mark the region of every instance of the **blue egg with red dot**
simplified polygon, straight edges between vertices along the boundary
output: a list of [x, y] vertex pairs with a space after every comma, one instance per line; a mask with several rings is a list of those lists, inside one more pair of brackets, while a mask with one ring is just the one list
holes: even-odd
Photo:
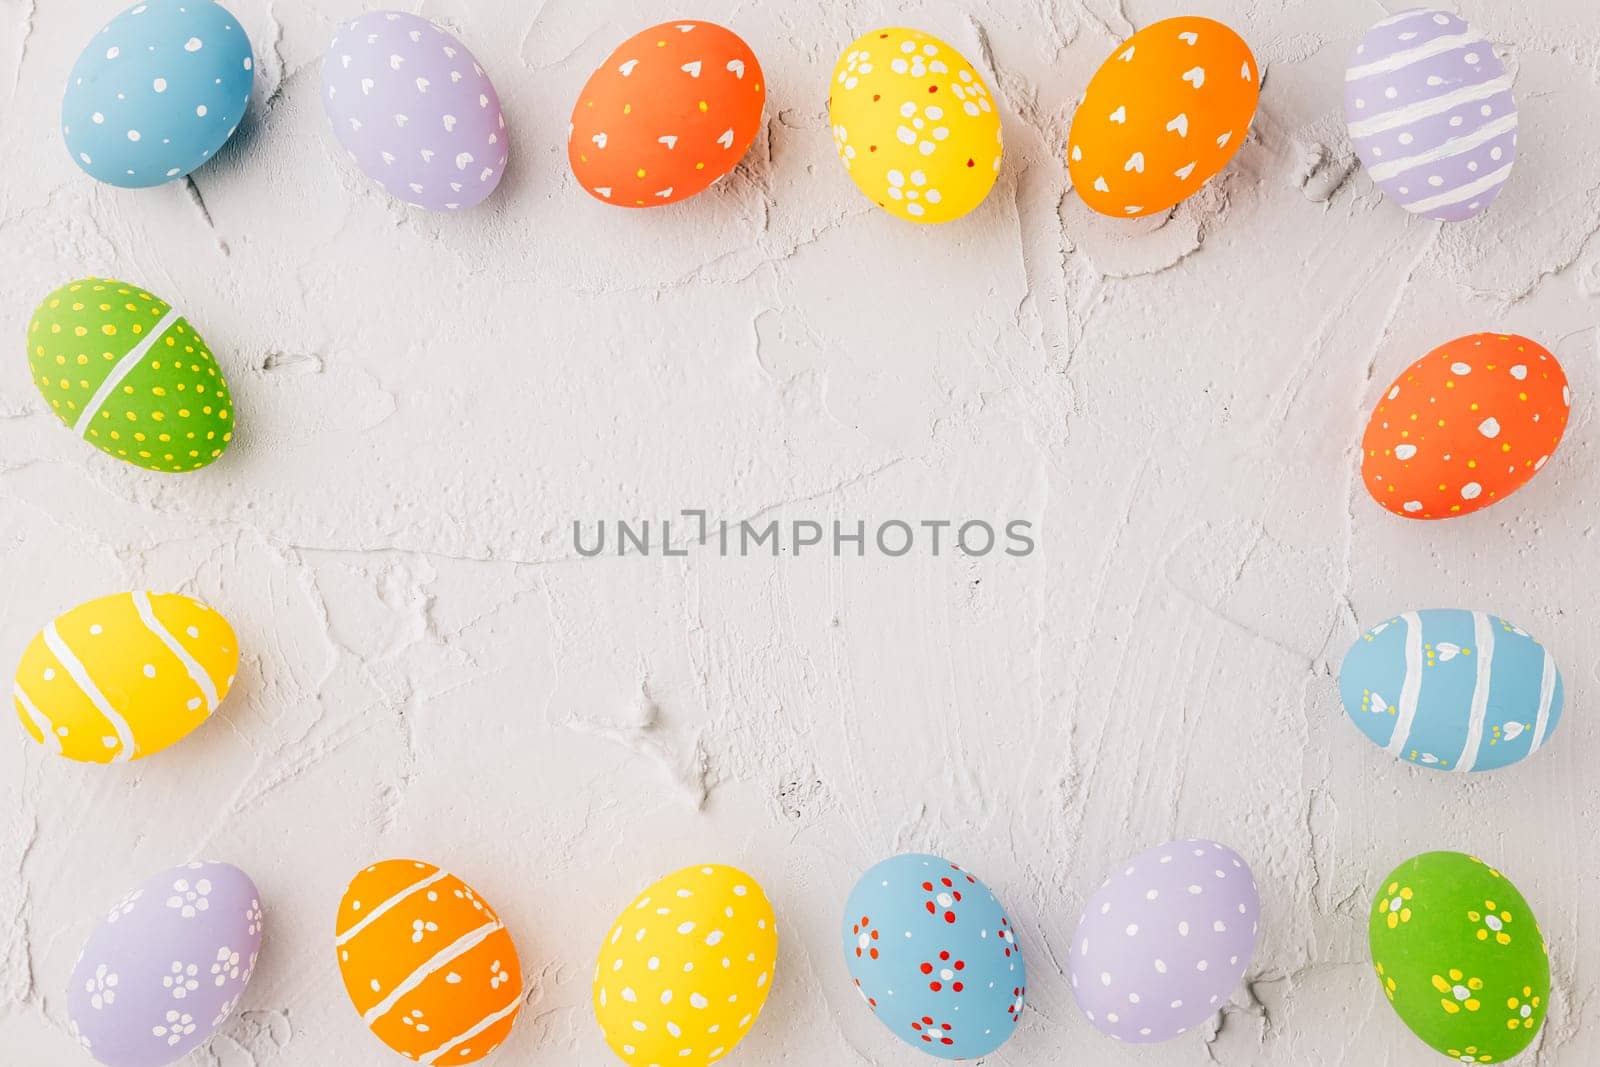
[[98, 181], [124, 188], [147, 188], [183, 178], [210, 160], [234, 134], [245, 113], [254, 82], [254, 59], [249, 39], [237, 18], [213, 0], [145, 0], [113, 18], [85, 47], [71, 73], [63, 101], [62, 126], [67, 149], [78, 166]]
[[933, 855], [905, 854], [882, 861], [864, 874], [849, 895], [843, 926], [843, 944], [847, 966], [859, 995], [889, 1030], [908, 1044], [943, 1060], [971, 1059], [993, 1052], [1011, 1037], [1022, 1014], [1026, 992], [1025, 966], [1012, 924], [994, 894], [979, 879], [946, 860]]

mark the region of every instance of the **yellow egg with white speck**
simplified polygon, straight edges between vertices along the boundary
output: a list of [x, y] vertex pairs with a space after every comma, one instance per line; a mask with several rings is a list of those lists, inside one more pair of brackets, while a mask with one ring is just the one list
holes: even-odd
[[593, 986], [595, 1014], [611, 1050], [631, 1067], [665, 1064], [702, 1067], [722, 1060], [749, 1031], [767, 998], [777, 957], [777, 930], [771, 904], [755, 879], [733, 867], [710, 865], [685, 868], [648, 887], [614, 922], [599, 955]]
[[999, 111], [981, 75], [956, 49], [934, 37], [911, 28], [884, 28], [864, 35], [847, 48], [835, 68], [829, 98], [830, 123], [841, 162], [862, 192], [889, 213], [916, 223], [939, 223], [962, 217], [983, 202], [996, 182], [1003, 155], [1003, 137]]

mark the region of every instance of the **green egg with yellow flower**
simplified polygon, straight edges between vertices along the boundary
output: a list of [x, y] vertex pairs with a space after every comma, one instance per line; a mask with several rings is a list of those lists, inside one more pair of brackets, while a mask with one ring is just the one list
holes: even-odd
[[1406, 1026], [1421, 1040], [1451, 1060], [1465, 1064], [1501, 1063], [1516, 1057], [1535, 1039], [1545, 1019], [1550, 995], [1550, 969], [1547, 946], [1536, 919], [1525, 898], [1501, 872], [1477, 858], [1460, 853], [1443, 851], [1422, 854], [1405, 861], [1383, 881], [1369, 920], [1369, 937], [1372, 959], [1382, 992]]
[[210, 349], [192, 325], [172, 305], [138, 286], [109, 279], [89, 278], [67, 284], [44, 298], [28, 326], [28, 358], [33, 380], [49, 406], [70, 430], [103, 452], [147, 470], [165, 473], [189, 472], [206, 467], [220, 457], [233, 439], [235, 414], [227, 382]]

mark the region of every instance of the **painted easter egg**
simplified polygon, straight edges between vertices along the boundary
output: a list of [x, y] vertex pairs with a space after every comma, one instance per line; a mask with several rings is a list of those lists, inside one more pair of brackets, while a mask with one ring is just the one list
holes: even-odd
[[95, 180], [126, 188], [145, 188], [180, 179], [208, 162], [233, 135], [245, 113], [254, 82], [254, 62], [250, 41], [238, 20], [225, 8], [209, 0], [143, 0], [110, 21], [86, 46], [71, 72], [61, 110], [65, 144], [75, 162]]
[[56, 618], [27, 645], [16, 673], [12, 699], [26, 733], [50, 751], [79, 762], [116, 763], [144, 758], [177, 742], [203, 724], [230, 691], [239, 663], [238, 641], [227, 619], [206, 605], [187, 596], [136, 591], [92, 600]]
[[394, 1052], [419, 1064], [467, 1064], [486, 1058], [510, 1034], [521, 1004], [523, 982], [514, 942], [493, 909], [459, 878], [431, 864], [396, 858], [367, 867], [352, 880], [340, 904], [335, 936], [340, 974], [352, 1003], [374, 1035]]
[[686, 20], [651, 27], [622, 43], [588, 79], [573, 110], [568, 141], [569, 162], [580, 186], [600, 201], [624, 207], [653, 207], [676, 203], [701, 192], [727, 174], [743, 159], [761, 128], [766, 89], [762, 68], [750, 47], [733, 32], [714, 23]]
[[1244, 860], [1232, 849], [1210, 841], [1190, 839], [1159, 846], [1128, 860], [1091, 896], [1070, 947], [1069, 977], [1079, 1008], [1100, 1031], [1127, 1042], [1144, 1043], [1169, 1040], [1210, 1019], [1236, 989], [1252, 959], [1259, 929], [1260, 903], [1256, 882]]
[[631, 1067], [673, 1064], [685, 1067], [704, 1067], [723, 1058], [747, 1035], [767, 999], [777, 958], [778, 940], [773, 909], [759, 883], [733, 867], [710, 865], [685, 868], [651, 885], [620, 914], [608, 932], [599, 955], [592, 990], [596, 1018], [612, 1051]]
[[1536, 919], [1526, 900], [1503, 874], [1474, 857], [1454, 852], [1429, 852], [1405, 861], [1384, 880], [1369, 919], [1369, 940], [1373, 964], [1383, 993], [1403, 1022], [1421, 1041], [1460, 1064], [1500, 1063], [1515, 1057], [1535, 1039], [1545, 1019], [1551, 992], [1548, 950]]
[[1156, 22], [1124, 41], [1096, 72], [1074, 117], [1067, 145], [1069, 172], [1080, 198], [1095, 211], [1118, 218], [1138, 217], [1164, 212], [1191, 195], [1226, 166], [1246, 139], [1259, 99], [1259, 72], [1249, 45], [1227, 25], [1203, 17], [1183, 16]]
[[500, 182], [508, 160], [509, 138], [499, 96], [486, 72], [460, 40], [424, 17], [399, 11], [376, 11], [360, 15], [342, 27], [328, 49], [323, 66], [323, 105], [336, 137], [364, 173], [399, 200], [433, 211], [455, 211], [476, 206], [492, 194]]
[[981, 74], [955, 49], [940, 39], [911, 28], [879, 28], [862, 36], [845, 50], [834, 70], [829, 99], [829, 117], [839, 158], [853, 181], [866, 197], [893, 215], [917, 223], [940, 223], [960, 218], [981, 204], [996, 182], [1003, 156], [1003, 136], [999, 111]]
[[89, 936], [74, 967], [67, 992], [67, 1008], [73, 1035], [95, 1060], [110, 1067], [160, 1067], [180, 1061], [214, 1034], [235, 1010], [256, 966], [263, 935], [263, 915], [259, 890], [244, 872], [224, 862], [187, 863], [149, 879], [114, 904]]
[[1515, 763], [1541, 749], [1560, 721], [1563, 699], [1563, 680], [1549, 652], [1521, 628], [1497, 616], [1467, 610], [1439, 609], [1404, 613], [1378, 624], [1354, 643], [1340, 669], [1340, 694], [1349, 717], [1369, 739], [1402, 760], [1433, 769], [1466, 772], [1492, 770]]
[[843, 928], [845, 961], [858, 993], [883, 1024], [901, 1040], [935, 1057], [952, 1060], [982, 1057], [996, 1050], [1012, 1036], [1024, 1007], [1026, 975], [1022, 954], [1004, 908], [984, 883], [952, 863], [933, 855], [905, 854], [882, 861], [862, 875], [847, 900]]
[[52, 292], [36, 310], [28, 328], [29, 367], [35, 383], [55, 414], [76, 434], [105, 453], [153, 472], [176, 473], [202, 469], [220, 457], [233, 439], [234, 413], [227, 382], [207, 345], [187, 319], [169, 303], [129, 283], [89, 277]]
[[1437, 519], [1472, 513], [1501, 500], [1529, 481], [1554, 454], [1568, 423], [1572, 398], [1565, 373], [1554, 356], [1533, 340], [1515, 335], [1476, 334], [1448, 342], [1413, 364], [1389, 388], [1371, 416], [1363, 438], [1363, 480], [1373, 498], [1388, 511], [1406, 518]]
[[1518, 114], [1511, 78], [1489, 41], [1456, 14], [1436, 9], [1415, 9], [1385, 18], [1374, 25], [1357, 48], [1345, 75], [1345, 111], [1352, 145], [1379, 189], [1409, 212], [1444, 221], [1466, 220], [1486, 210], [1509, 178], [1517, 153]]

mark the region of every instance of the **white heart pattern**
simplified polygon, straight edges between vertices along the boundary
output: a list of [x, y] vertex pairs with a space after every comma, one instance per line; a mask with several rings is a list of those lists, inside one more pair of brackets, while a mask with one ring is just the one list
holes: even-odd
[[684, 72], [695, 78], [700, 78], [702, 67], [702, 62], [698, 60], [682, 65], [680, 69]]
[[1122, 124], [1126, 124], [1127, 116], [1125, 106], [1121, 106], [1111, 113], [1109, 117], [1110, 121]]
[[1179, 133], [1180, 136], [1186, 138], [1189, 130], [1189, 121], [1186, 113], [1180, 113], [1165, 126], [1167, 130]]
[[1124, 171], [1134, 171], [1141, 174], [1145, 171], [1145, 158], [1143, 152], [1135, 152], [1127, 161], [1124, 166]]
[[1203, 67], [1195, 66], [1182, 75], [1182, 80], [1186, 82], [1190, 82], [1197, 90], [1203, 86], [1205, 79], [1205, 71]]

